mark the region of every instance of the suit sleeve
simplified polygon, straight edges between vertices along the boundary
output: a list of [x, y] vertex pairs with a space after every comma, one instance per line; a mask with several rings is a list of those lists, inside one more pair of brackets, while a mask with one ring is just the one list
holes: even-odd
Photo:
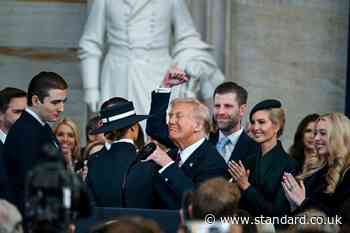
[[[272, 201], [266, 199], [263, 193], [259, 189], [252, 185], [246, 190], [242, 192], [242, 199], [249, 203], [254, 203], [254, 207], [255, 207], [257, 212], [263, 213], [269, 216], [279, 216], [290, 213], [290, 208], [289, 203], [285, 196], [281, 183], [280, 182], [278, 187], [276, 195]], [[296, 162], [289, 165], [291, 166], [286, 167], [285, 172], [289, 172], [294, 175], [296, 174], [297, 168]]]
[[173, 163], [166, 169], [160, 174], [160, 176], [167, 184], [176, 195], [177, 197], [181, 199], [184, 192], [188, 191], [193, 189], [194, 185], [194, 184], [191, 178], [187, 177], [179, 167], [174, 163]]
[[152, 92], [152, 97], [150, 113], [151, 117], [147, 120], [146, 129], [147, 134], [152, 138], [157, 141], [166, 146], [169, 148], [175, 148], [175, 146], [169, 138], [168, 129], [166, 122], [166, 113], [169, 102], [170, 97], [170, 93], [160, 93]]

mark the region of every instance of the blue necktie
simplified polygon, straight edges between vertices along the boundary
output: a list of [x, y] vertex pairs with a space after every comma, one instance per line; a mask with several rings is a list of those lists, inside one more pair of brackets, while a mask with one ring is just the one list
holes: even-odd
[[219, 153], [224, 157], [226, 152], [225, 150], [226, 144], [227, 146], [230, 142], [229, 138], [225, 137], [221, 139], [219, 143], [217, 143], [216, 147]]

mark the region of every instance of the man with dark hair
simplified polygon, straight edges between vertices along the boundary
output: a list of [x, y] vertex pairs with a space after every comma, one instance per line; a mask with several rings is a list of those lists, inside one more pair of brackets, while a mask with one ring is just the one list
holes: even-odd
[[218, 151], [225, 160], [226, 162], [243, 160], [245, 158], [249, 155], [254, 154], [258, 148], [257, 143], [249, 137], [242, 127], [241, 122], [247, 109], [247, 104], [248, 92], [242, 87], [236, 83], [232, 82], [224, 82], [215, 89], [213, 98], [214, 104], [213, 110], [214, 122], [218, 130], [216, 133], [212, 133], [209, 140], [215, 145]]
[[29, 106], [11, 128], [6, 138], [3, 155], [6, 173], [10, 181], [9, 186], [10, 190], [10, 199], [23, 213], [24, 203], [24, 183], [27, 173], [42, 160], [46, 158], [45, 153], [43, 153], [43, 145], [51, 144], [59, 151], [59, 144], [48, 123], [59, 121], [60, 114], [64, 111], [64, 104], [66, 100], [68, 86], [66, 82], [62, 77], [55, 73], [49, 72], [41, 72], [30, 81], [28, 92], [28, 104]]
[[15, 88], [7, 87], [0, 91], [0, 198], [7, 198], [7, 180], [5, 172], [3, 159], [2, 156], [5, 140], [9, 130], [14, 123], [20, 116], [23, 111], [27, 105], [27, 97], [26, 93], [22, 90]]
[[7, 87], [0, 91], [0, 145], [2, 146], [4, 143], [9, 130], [11, 127], [20, 116], [24, 110], [27, 106], [27, 96], [26, 92], [20, 89], [9, 87]]

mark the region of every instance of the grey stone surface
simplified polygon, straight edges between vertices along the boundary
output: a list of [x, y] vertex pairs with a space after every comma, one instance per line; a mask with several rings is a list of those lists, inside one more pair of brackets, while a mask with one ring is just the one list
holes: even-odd
[[347, 55], [347, 45], [349, 1], [345, 0], [332, 1], [311, 0], [313, 1], [287, 0], [233, 0], [231, 12], [231, 43], [230, 58], [231, 64], [225, 64], [231, 68], [227, 78], [238, 82], [246, 87], [250, 93], [249, 101], [250, 107], [260, 100], [267, 98], [278, 98], [282, 100], [287, 111], [287, 123], [284, 137], [287, 147], [291, 144], [292, 138], [297, 125], [303, 116], [309, 113], [316, 112], [344, 111]]
[[[194, 15], [194, 21], [204, 38], [218, 48], [215, 54], [219, 64], [226, 72], [226, 79], [236, 81], [247, 88], [250, 94], [249, 101], [250, 108], [257, 102], [265, 98], [280, 98], [287, 110], [287, 123], [284, 138], [285, 144], [288, 148], [297, 125], [304, 115], [313, 112], [344, 111], [349, 5], [349, 0], [188, 0], [191, 11]], [[53, 54], [67, 53], [67, 57], [53, 56], [46, 59], [31, 59], [27, 56], [16, 55], [0, 52], [0, 87], [11, 85], [26, 88], [31, 77], [41, 70], [51, 70], [62, 74], [69, 82], [71, 87], [67, 110], [65, 114], [79, 121], [81, 127], [85, 124], [86, 112], [82, 97], [81, 82], [77, 60], [72, 59], [74, 52], [66, 49], [76, 47], [84, 25], [87, 7], [83, 3], [23, 2], [11, 0], [0, 0], [0, 47], [28, 48]]]

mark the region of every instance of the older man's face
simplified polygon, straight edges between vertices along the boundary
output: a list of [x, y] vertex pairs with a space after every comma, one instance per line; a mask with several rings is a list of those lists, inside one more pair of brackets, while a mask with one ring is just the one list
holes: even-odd
[[187, 142], [191, 140], [195, 132], [195, 128], [197, 123], [196, 119], [193, 116], [193, 108], [190, 104], [186, 103], [177, 103], [172, 106], [170, 113], [169, 111], [169, 118], [168, 125], [169, 135], [170, 139], [176, 142]]

